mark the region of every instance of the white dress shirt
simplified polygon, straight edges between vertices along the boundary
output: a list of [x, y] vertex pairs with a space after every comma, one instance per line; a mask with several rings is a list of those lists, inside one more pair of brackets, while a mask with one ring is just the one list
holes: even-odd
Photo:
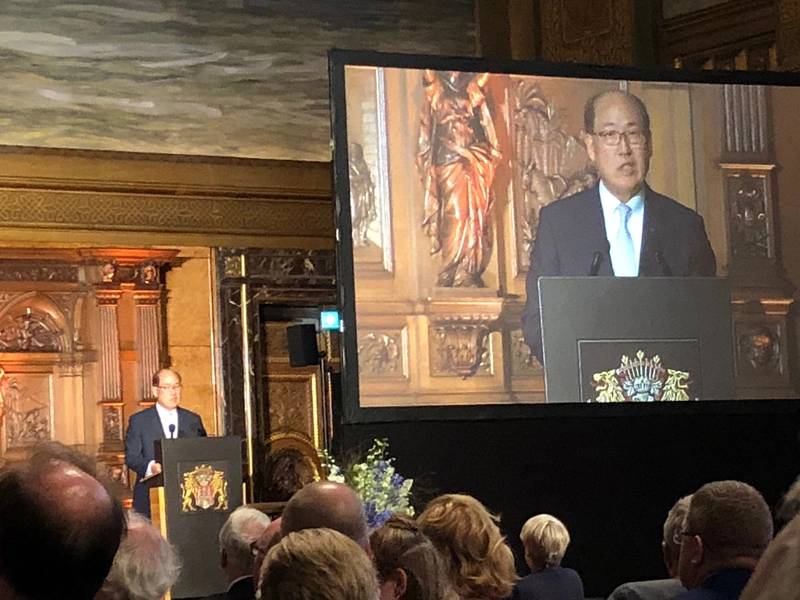
[[[628, 230], [633, 241], [635, 270], [638, 274], [643, 234], [644, 204], [645, 187], [626, 203], [631, 209], [631, 213], [628, 219]], [[621, 202], [613, 193], [609, 191], [601, 179], [599, 187], [599, 191], [604, 220], [607, 239], [611, 249], [617, 242], [618, 228], [620, 224], [617, 209]]]

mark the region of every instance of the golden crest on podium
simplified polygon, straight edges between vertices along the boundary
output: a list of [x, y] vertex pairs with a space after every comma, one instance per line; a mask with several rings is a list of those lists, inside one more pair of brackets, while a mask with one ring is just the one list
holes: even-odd
[[623, 354], [618, 368], [592, 374], [592, 385], [597, 395], [593, 401], [602, 403], [617, 402], [690, 401], [689, 392], [690, 376], [689, 372], [669, 369], [662, 364], [660, 356], [646, 357], [644, 351], [638, 349], [634, 359]]
[[228, 483], [224, 471], [216, 470], [210, 465], [200, 464], [193, 469], [182, 474], [181, 495], [181, 512], [195, 512], [199, 510], [212, 510], [219, 511], [228, 509]]

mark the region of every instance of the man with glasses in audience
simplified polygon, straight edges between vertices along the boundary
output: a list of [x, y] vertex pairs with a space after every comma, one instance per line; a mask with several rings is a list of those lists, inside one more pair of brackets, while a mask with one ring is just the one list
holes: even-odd
[[689, 591], [675, 596], [674, 600], [734, 600], [738, 599], [764, 551], [772, 539], [773, 529], [771, 513], [761, 494], [750, 485], [737, 481], [718, 481], [704, 485], [693, 494], [682, 532], [679, 565], [680, 580]]
[[608, 598], [608, 600], [669, 600], [685, 590], [678, 578], [678, 569], [683, 527], [691, 496], [684, 496], [677, 501], [670, 510], [663, 526], [663, 532], [661, 546], [664, 563], [670, 578], [631, 582], [623, 584], [616, 588]]
[[168, 368], [159, 370], [152, 378], [152, 392], [156, 399], [156, 404], [152, 407], [139, 412], [130, 417], [125, 440], [125, 455], [126, 465], [137, 474], [137, 482], [134, 488], [134, 499], [133, 506], [136, 511], [149, 518], [150, 514], [149, 489], [147, 483], [141, 480], [161, 473], [161, 465], [155, 461], [154, 444], [156, 440], [192, 437], [205, 437], [206, 433], [199, 415], [183, 408], [179, 407], [182, 391], [181, 377], [178, 372]]
[[584, 144], [601, 180], [597, 186], [551, 203], [541, 209], [526, 285], [527, 301], [522, 320], [524, 336], [534, 355], [542, 362], [542, 346], [538, 299], [538, 279], [542, 276], [715, 276], [716, 262], [702, 219], [696, 212], [650, 189], [645, 181], [653, 151], [649, 114], [643, 102], [635, 95], [621, 91], [607, 91], [588, 100], [584, 113]]

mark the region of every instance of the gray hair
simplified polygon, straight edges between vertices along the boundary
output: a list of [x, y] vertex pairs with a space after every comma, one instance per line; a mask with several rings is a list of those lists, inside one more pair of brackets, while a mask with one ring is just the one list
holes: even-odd
[[271, 522], [270, 518], [259, 510], [242, 505], [232, 512], [220, 530], [218, 539], [220, 549], [225, 552], [229, 562], [244, 570], [252, 570], [253, 558], [251, 551], [251, 544], [258, 539]]
[[147, 519], [133, 512], [128, 516], [128, 531], [118, 550], [109, 573], [97, 598], [112, 600], [160, 600], [176, 581], [179, 575], [181, 566], [179, 557], [173, 547]]

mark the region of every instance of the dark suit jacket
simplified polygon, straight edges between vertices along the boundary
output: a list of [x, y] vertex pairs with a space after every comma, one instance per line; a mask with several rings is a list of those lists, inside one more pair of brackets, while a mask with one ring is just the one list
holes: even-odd
[[551, 567], [524, 577], [518, 581], [513, 590], [511, 600], [584, 600], [584, 591], [582, 582], [577, 572], [572, 569], [557, 567]]
[[[542, 347], [538, 297], [538, 279], [542, 276], [589, 276], [596, 252], [600, 259], [596, 275], [613, 276], [608, 243], [598, 185], [587, 190], [556, 201], [541, 209], [536, 238], [526, 283], [527, 298], [522, 323], [525, 340], [537, 358], [542, 361]], [[639, 276], [715, 276], [716, 261], [705, 230], [703, 219], [696, 212], [648, 188], [645, 194]]]
[[254, 600], [255, 596], [255, 591], [252, 577], [244, 579], [238, 580], [227, 592], [210, 596], [205, 599], [207, 600]]
[[616, 588], [608, 598], [607, 600], [670, 600], [678, 594], [687, 591], [678, 579], [671, 578], [669, 579], [651, 580], [625, 583]]
[[[136, 413], [130, 417], [125, 440], [125, 461], [127, 466], [137, 474], [138, 478], [134, 491], [134, 499], [133, 506], [136, 511], [145, 516], [150, 517], [149, 487], [146, 482], [142, 484], [139, 480], [145, 475], [148, 463], [154, 459], [154, 442], [166, 438], [155, 406]], [[199, 415], [188, 410], [178, 407], [178, 428], [177, 437], [181, 438], [190, 437], [203, 437], [207, 435]]]
[[751, 571], [747, 569], [726, 569], [716, 573], [705, 580], [700, 586], [676, 596], [672, 600], [738, 600], [744, 588], [752, 575]]

